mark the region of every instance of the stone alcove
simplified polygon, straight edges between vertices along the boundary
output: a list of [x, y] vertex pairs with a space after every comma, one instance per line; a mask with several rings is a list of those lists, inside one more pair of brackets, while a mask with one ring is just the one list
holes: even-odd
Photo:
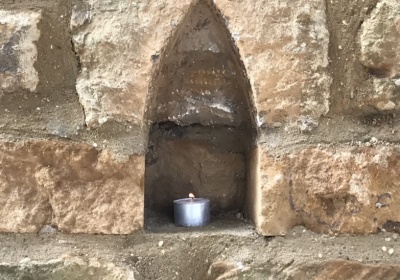
[[150, 124], [149, 128], [148, 151], [146, 155], [145, 188], [145, 208], [160, 213], [172, 213], [172, 200], [188, 196], [192, 192], [198, 197], [205, 197], [211, 200], [212, 214], [244, 209], [248, 176], [249, 151], [253, 145], [255, 136], [254, 112], [249, 81], [232, 38], [218, 10], [211, 1], [199, 1], [193, 4], [164, 49], [159, 61], [151, 86], [146, 115]]

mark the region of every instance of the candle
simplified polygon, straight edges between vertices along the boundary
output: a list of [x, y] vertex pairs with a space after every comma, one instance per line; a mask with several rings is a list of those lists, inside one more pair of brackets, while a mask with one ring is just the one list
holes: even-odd
[[195, 198], [193, 194], [189, 194], [189, 198], [179, 199], [173, 201], [174, 205], [174, 217], [175, 225], [179, 226], [194, 227], [199, 226], [203, 226], [207, 225], [210, 221], [210, 203], [209, 199], [199, 198]]

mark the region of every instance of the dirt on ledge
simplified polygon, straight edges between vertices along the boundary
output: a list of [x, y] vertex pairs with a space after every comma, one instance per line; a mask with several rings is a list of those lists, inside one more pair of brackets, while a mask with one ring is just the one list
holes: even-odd
[[[85, 259], [94, 259], [101, 263], [112, 263], [113, 267], [133, 272], [134, 279], [194, 279], [268, 279], [319, 279], [340, 279], [337, 273], [342, 274], [347, 277], [342, 279], [397, 279], [390, 276], [398, 276], [400, 253], [398, 234], [383, 232], [375, 235], [363, 236], [344, 235], [340, 236], [319, 235], [298, 226], [285, 237], [262, 237], [256, 234], [252, 225], [239, 217], [226, 215], [215, 218], [210, 225], [202, 228], [178, 228], [167, 220], [159, 220], [154, 223], [149, 223], [148, 229], [133, 235], [121, 236], [85, 235], [68, 235], [46, 230], [54, 233], [28, 234], [0, 234], [0, 258], [2, 265], [0, 272], [0, 279], [24, 279], [31, 274], [22, 274], [21, 262], [36, 262], [36, 266], [40, 268], [37, 262], [42, 262], [42, 270], [46, 271], [46, 262], [57, 259], [78, 257]], [[18, 278], [3, 278], [13, 267], [19, 271]], [[359, 273], [369, 273], [363, 278], [357, 278]], [[388, 278], [370, 278], [379, 276]], [[349, 276], [349, 268], [353, 274]]]

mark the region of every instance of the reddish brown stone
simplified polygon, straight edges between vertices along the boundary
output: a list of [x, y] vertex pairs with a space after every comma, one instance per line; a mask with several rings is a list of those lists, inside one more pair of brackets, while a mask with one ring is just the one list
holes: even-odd
[[43, 189], [35, 177], [34, 174], [39, 170], [40, 166], [31, 148], [24, 146], [24, 144], [18, 145], [11, 143], [0, 143], [0, 195], [0, 232], [34, 232], [39, 231], [44, 224], [51, 222], [51, 218], [52, 212], [47, 193]]
[[61, 231], [76, 233], [91, 233], [124, 234], [130, 233], [143, 226], [143, 190], [144, 156], [131, 156], [127, 161], [119, 161], [105, 151], [99, 151], [92, 147], [85, 144], [56, 141], [33, 141], [31, 142], [9, 143], [4, 142], [0, 143], [0, 186], [2, 190], [1, 202], [3, 206], [1, 210], [0, 230], [11, 232], [36, 232], [46, 223], [50, 223], [58, 227]]
[[342, 145], [335, 147], [324, 147], [309, 146], [278, 158], [274, 158], [265, 148], [261, 147], [259, 153], [260, 183], [255, 187], [260, 189], [258, 214], [253, 217], [261, 234], [268, 235], [284, 234], [295, 225], [301, 224], [317, 232], [323, 232], [356, 233], [360, 234], [376, 232], [387, 220], [400, 221], [400, 203], [399, 194], [400, 184], [397, 178], [397, 171], [400, 167], [400, 149], [395, 146], [360, 146], [354, 147]]

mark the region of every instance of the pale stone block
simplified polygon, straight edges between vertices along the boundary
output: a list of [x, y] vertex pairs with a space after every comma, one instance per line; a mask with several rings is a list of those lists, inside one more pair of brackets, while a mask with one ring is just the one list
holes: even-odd
[[290, 190], [289, 183], [286, 176], [287, 172], [286, 161], [281, 159], [276, 159], [270, 155], [265, 147], [260, 146], [252, 151], [251, 160], [249, 181], [247, 199], [247, 212], [251, 219], [255, 224], [256, 228], [260, 234], [268, 236], [283, 235], [294, 226], [300, 223], [295, 212], [292, 208], [290, 197]]
[[126, 160], [118, 160], [106, 151], [99, 151], [92, 147], [85, 144], [45, 140], [18, 143], [0, 142], [0, 185], [1, 191], [0, 202], [3, 206], [0, 214], [0, 232], [36, 232], [47, 223], [53, 225], [63, 232], [82, 233], [127, 234], [143, 227], [144, 156], [132, 155]]
[[40, 11], [14, 11], [0, 10], [0, 96], [4, 93], [17, 91], [25, 89], [34, 92], [39, 81], [38, 73], [34, 67], [37, 57], [37, 49], [35, 42], [40, 38], [40, 31], [37, 26], [40, 21], [42, 16]]
[[48, 195], [44, 193], [40, 185], [34, 176], [40, 165], [37, 161], [37, 159], [33, 154], [32, 149], [12, 143], [0, 142], [0, 205], [0, 232], [38, 232], [42, 226], [51, 221], [52, 210], [48, 199]]
[[361, 45], [361, 62], [367, 67], [376, 71], [380, 74], [390, 78], [400, 78], [400, 3], [396, 0], [383, 0], [379, 2], [369, 18], [363, 23], [360, 41]]
[[382, 0], [377, 5], [367, 20], [363, 24], [360, 38], [361, 52], [360, 60], [375, 76], [373, 79], [373, 93], [362, 98], [362, 101], [359, 106], [362, 107], [371, 106], [381, 111], [395, 110], [399, 109], [400, 101], [399, 97], [400, 89], [399, 83], [400, 78], [400, 4], [397, 0]]
[[266, 2], [261, 0], [251, 1], [242, 1], [216, 0], [216, 5], [221, 11], [226, 20], [229, 29], [236, 43], [247, 72], [252, 87], [255, 103], [259, 116], [259, 125], [285, 122], [289, 120], [295, 120], [304, 115], [317, 119], [329, 111], [329, 103], [331, 79], [327, 71], [329, 62], [328, 55], [329, 33], [326, 26], [325, 1], [321, 0], [306, 0], [286, 1], [275, 0]]
[[376, 232], [388, 221], [400, 221], [399, 181], [397, 179], [397, 171], [400, 167], [399, 161], [400, 151], [396, 146], [383, 146], [368, 143], [370, 145], [351, 146], [339, 145], [335, 147], [322, 146], [318, 147], [311, 145], [303, 148], [299, 148], [286, 155], [282, 155], [278, 158], [269, 153], [267, 148], [259, 146], [259, 175], [260, 181], [258, 186], [260, 195], [256, 198], [260, 206], [253, 218], [260, 233], [264, 235], [277, 235], [284, 234], [295, 225], [303, 225], [316, 232], [327, 233], [331, 232], [363, 234]]
[[166, 43], [173, 30], [183, 17], [189, 7], [190, 1], [153, 1], [135, 2], [124, 0], [122, 1], [94, 1], [90, 8], [84, 5], [76, 6], [73, 10], [71, 26], [73, 27], [73, 41], [76, 52], [79, 56], [82, 67], [77, 80], [76, 88], [86, 115], [86, 122], [90, 125], [96, 125], [104, 123], [109, 119], [114, 119], [120, 121], [130, 121], [138, 124], [142, 123], [146, 99], [152, 75], [153, 66], [152, 55], [158, 55]]

